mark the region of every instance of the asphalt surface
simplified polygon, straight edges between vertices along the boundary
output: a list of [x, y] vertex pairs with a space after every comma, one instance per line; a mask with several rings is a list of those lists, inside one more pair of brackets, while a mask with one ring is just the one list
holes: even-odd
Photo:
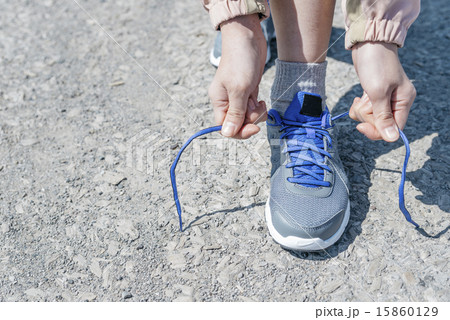
[[[414, 81], [418, 94], [405, 131], [412, 149], [406, 184], [406, 205], [424, 231], [415, 230], [405, 219], [398, 208], [397, 192], [405, 149], [400, 141], [392, 144], [369, 141], [357, 132], [354, 121], [342, 119], [337, 126], [340, 153], [351, 184], [351, 219], [342, 239], [325, 252], [299, 254], [283, 250], [271, 239], [265, 224], [263, 212], [269, 189], [269, 153], [264, 123], [260, 134], [246, 141], [225, 140], [216, 133], [200, 140], [184, 155], [177, 172], [186, 231], [179, 233], [168, 170], [178, 150], [191, 134], [214, 123], [207, 90], [215, 71], [207, 59], [215, 34], [199, 1], [30, 1], [0, 1], [0, 199], [0, 301], [448, 301], [450, 297], [449, 261], [450, 165], [448, 90], [449, 86], [448, 49], [450, 45], [450, 8], [445, 0], [423, 1], [421, 14], [412, 27], [400, 55], [407, 74]], [[328, 104], [335, 114], [346, 111], [354, 97], [362, 92], [352, 65], [350, 53], [344, 50], [342, 15], [337, 7], [328, 60], [327, 86]], [[268, 102], [275, 69], [273, 59], [267, 67], [260, 88], [260, 97]], [[274, 41], [271, 52], [276, 56]]]

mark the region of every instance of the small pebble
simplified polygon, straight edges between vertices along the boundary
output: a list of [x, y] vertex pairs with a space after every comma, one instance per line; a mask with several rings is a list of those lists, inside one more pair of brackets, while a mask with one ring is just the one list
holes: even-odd
[[125, 290], [122, 294], [122, 298], [125, 299], [129, 299], [133, 297], [134, 296], [130, 293], [126, 291]]

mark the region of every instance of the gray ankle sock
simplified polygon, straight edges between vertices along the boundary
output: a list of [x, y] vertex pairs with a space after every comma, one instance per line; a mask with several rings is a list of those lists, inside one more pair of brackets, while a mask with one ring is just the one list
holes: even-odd
[[283, 116], [294, 96], [299, 91], [304, 91], [319, 94], [322, 98], [322, 107], [324, 110], [326, 101], [325, 90], [325, 81], [327, 62], [317, 63], [288, 62], [276, 59], [276, 72], [274, 81], [271, 92], [271, 102], [272, 108], [278, 111]]

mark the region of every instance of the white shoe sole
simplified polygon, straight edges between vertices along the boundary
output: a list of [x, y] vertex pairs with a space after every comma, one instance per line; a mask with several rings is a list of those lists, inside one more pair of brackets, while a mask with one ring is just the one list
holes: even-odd
[[211, 49], [209, 57], [210, 63], [217, 68], [219, 66], [221, 58], [221, 56], [217, 57], [214, 56], [214, 49], [215, 48]]
[[[211, 49], [209, 57], [210, 63], [217, 68], [218, 68], [219, 64], [220, 64], [221, 56], [217, 57], [214, 56], [214, 49], [215, 48]], [[268, 46], [266, 58], [265, 64], [267, 64], [271, 59], [271, 57], [270, 46]]]
[[301, 238], [293, 236], [289, 236], [285, 237], [278, 233], [274, 227], [272, 223], [271, 213], [269, 204], [270, 196], [266, 203], [265, 211], [265, 215], [266, 221], [270, 234], [276, 242], [286, 249], [297, 251], [319, 251], [325, 249], [329, 247], [339, 240], [343, 233], [348, 223], [350, 215], [350, 202], [349, 202], [345, 213], [343, 222], [335, 234], [329, 238], [325, 240], [318, 238]]

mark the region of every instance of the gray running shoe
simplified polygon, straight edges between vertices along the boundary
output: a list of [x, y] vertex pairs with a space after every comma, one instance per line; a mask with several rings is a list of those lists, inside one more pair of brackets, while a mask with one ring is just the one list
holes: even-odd
[[337, 152], [336, 144], [332, 139], [333, 120], [339, 117], [332, 118], [327, 107], [322, 112], [322, 98], [318, 95], [305, 92], [298, 92], [282, 118], [274, 109], [269, 111], [267, 123], [268, 127], [268, 136], [272, 151], [272, 169], [270, 195], [266, 204], [265, 215], [269, 231], [274, 240], [287, 249], [298, 251], [315, 251], [324, 249], [335, 243], [342, 235], [348, 222], [350, 214], [350, 207], [348, 181]]
[[[270, 17], [261, 22], [261, 27], [265, 38], [267, 43], [267, 48], [266, 65], [270, 61], [271, 57], [270, 46], [270, 41], [276, 37], [273, 22], [271, 17]], [[220, 62], [222, 51], [222, 43], [221, 32], [219, 31], [215, 39], [214, 45], [210, 53], [210, 62], [213, 66], [218, 67]]]

